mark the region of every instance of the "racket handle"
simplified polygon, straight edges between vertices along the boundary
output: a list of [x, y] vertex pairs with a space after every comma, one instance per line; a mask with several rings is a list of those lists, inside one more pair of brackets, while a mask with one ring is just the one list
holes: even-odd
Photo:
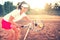
[[35, 23], [35, 26], [37, 26], [37, 23]]

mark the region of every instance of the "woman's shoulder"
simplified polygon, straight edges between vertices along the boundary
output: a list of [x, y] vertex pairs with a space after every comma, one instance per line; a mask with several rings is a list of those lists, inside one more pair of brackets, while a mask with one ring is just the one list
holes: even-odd
[[9, 13], [12, 14], [19, 13], [21, 11], [17, 9], [16, 9], [11, 12]]

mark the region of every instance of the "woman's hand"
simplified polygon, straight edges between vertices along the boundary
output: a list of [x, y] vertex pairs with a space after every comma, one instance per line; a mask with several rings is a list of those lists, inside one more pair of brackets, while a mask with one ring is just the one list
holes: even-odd
[[16, 22], [15, 25], [16, 27], [20, 27], [19, 26]]

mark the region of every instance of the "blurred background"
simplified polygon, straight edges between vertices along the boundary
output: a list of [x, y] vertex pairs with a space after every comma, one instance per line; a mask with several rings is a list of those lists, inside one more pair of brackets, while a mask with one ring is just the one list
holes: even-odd
[[0, 16], [3, 16], [7, 14], [13, 10], [16, 9], [17, 3], [20, 2], [24, 1], [28, 3], [30, 6], [30, 10], [26, 13], [29, 15], [53, 15], [60, 16], [60, 0], [0, 0]]
[[[17, 6], [17, 4], [19, 2], [21, 3], [22, 1], [27, 2], [30, 5], [30, 7], [27, 13], [26, 13], [28, 15], [28, 17], [30, 17], [31, 19], [33, 19], [33, 20], [42, 20], [44, 24], [44, 29], [42, 31], [39, 31], [39, 32], [33, 32], [33, 31], [30, 31], [26, 39], [26, 40], [60, 40], [60, 0], [0, 0], [0, 40], [1, 40], [2, 37], [1, 37], [2, 34], [4, 36], [3, 34], [4, 32], [3, 30], [1, 30], [1, 17], [5, 16], [7, 14], [16, 9]], [[26, 32], [27, 29], [25, 29], [23, 28], [23, 29], [21, 29], [21, 34], [22, 36], [20, 40], [23, 40], [24, 36], [25, 36]], [[26, 21], [25, 23], [27, 23]], [[19, 21], [20, 24], [20, 21]], [[8, 37], [8, 34], [7, 37]], [[5, 34], [7, 33], [7, 32]], [[10, 32], [9, 32], [10, 33]], [[5, 36], [6, 37], [6, 36]]]

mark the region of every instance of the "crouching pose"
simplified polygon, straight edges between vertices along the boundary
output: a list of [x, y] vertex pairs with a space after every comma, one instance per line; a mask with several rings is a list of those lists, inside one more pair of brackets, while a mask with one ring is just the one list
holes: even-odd
[[[28, 11], [29, 5], [26, 3], [23, 2], [19, 5], [17, 6], [19, 7], [8, 14], [3, 17], [2, 22], [2, 27], [4, 30], [11, 31], [12, 34], [10, 35], [9, 39], [6, 40], [17, 40], [20, 39], [18, 38], [22, 36], [19, 36], [20, 32], [21, 32], [19, 28], [18, 27], [17, 29], [18, 25], [19, 24], [15, 23], [23, 18], [27, 19], [30, 23], [31, 22], [28, 18], [26, 14], [24, 14]], [[13, 36], [12, 37], [12, 35], [13, 35]]]

